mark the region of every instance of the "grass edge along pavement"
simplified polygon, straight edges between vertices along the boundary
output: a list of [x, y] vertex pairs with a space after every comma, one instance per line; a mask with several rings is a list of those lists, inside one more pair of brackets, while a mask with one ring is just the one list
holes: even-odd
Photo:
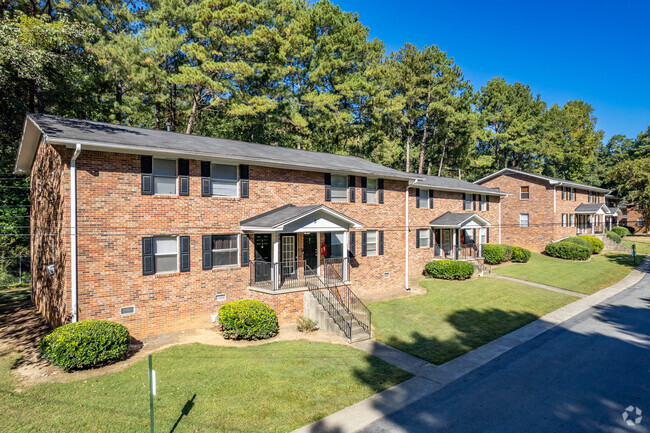
[[578, 299], [572, 296], [549, 291], [520, 283], [494, 279], [480, 278], [466, 281], [425, 280], [420, 283], [428, 292], [423, 295], [371, 303], [369, 307], [373, 314], [373, 335], [376, 340], [434, 364], [440, 365], [494, 340]]
[[[292, 341], [245, 347], [208, 346], [197, 343], [174, 346], [153, 354], [157, 378], [157, 394], [155, 402], [156, 428], [170, 431], [178, 420], [178, 430], [233, 432], [242, 431], [289, 431], [319, 419], [409, 379], [412, 375], [354, 348], [335, 344]], [[83, 431], [90, 432], [113, 431], [146, 431], [149, 427], [147, 360], [142, 360], [121, 371], [78, 381], [38, 385], [16, 392], [17, 380], [10, 371], [19, 355], [6, 352], [0, 355], [0, 403], [3, 407], [5, 431]]]
[[[632, 255], [618, 252], [604, 252], [599, 254], [592, 255], [588, 261], [573, 261], [550, 257], [539, 253], [533, 253], [528, 263], [522, 264], [509, 264], [492, 270], [495, 274], [543, 284], [588, 295], [592, 294], [625, 278], [634, 268]], [[637, 255], [636, 265], [642, 262], [645, 256]]]

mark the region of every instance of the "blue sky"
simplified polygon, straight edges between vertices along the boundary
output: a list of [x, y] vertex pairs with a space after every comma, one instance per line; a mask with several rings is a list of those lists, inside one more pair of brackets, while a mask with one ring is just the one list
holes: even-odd
[[584, 100], [594, 106], [598, 129], [604, 130], [606, 140], [612, 135], [620, 133], [633, 137], [650, 125], [650, 0], [575, 1], [489, 1], [332, 0], [344, 10], [357, 12], [362, 23], [369, 27], [371, 38], [382, 40], [388, 52], [398, 50], [406, 41], [421, 46], [436, 44], [454, 58], [477, 90], [494, 76], [502, 76], [509, 82], [519, 81], [527, 84], [550, 105], [576, 99]]

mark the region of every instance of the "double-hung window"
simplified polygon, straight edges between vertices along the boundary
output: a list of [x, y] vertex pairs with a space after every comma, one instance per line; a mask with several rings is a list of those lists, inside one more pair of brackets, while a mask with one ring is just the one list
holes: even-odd
[[568, 215], [566, 214], [562, 214], [562, 227], [567, 227], [568, 221]]
[[377, 199], [378, 181], [376, 178], [368, 178], [367, 181], [366, 195], [367, 197], [367, 203], [377, 203]]
[[576, 195], [575, 188], [571, 188], [570, 191], [570, 200], [572, 201], [576, 201]]
[[178, 272], [178, 253], [177, 236], [157, 236], [153, 238], [154, 249], [153, 250], [154, 254], [155, 272], [159, 273]]
[[339, 258], [344, 256], [343, 243], [343, 239], [344, 233], [332, 233], [331, 238], [331, 242], [330, 257]]
[[480, 211], [486, 211], [487, 209], [487, 201], [488, 199], [486, 195], [480, 195], [480, 208], [479, 206]]
[[429, 247], [429, 236], [430, 230], [428, 229], [418, 229], [417, 232], [418, 239], [417, 248], [425, 248]]
[[238, 175], [238, 167], [234, 165], [212, 164], [210, 173], [211, 189], [212, 196], [231, 197], [237, 197]]
[[569, 225], [570, 227], [574, 227], [575, 225], [575, 215], [573, 214], [569, 214]]
[[378, 242], [378, 236], [377, 231], [367, 231], [366, 234], [367, 238], [366, 239], [366, 243], [367, 247], [366, 248], [367, 256], [375, 256], [378, 254], [378, 250], [377, 246]]
[[238, 266], [238, 234], [225, 234], [223, 235], [212, 235], [212, 267], [219, 267]]
[[154, 194], [167, 195], [176, 195], [177, 172], [176, 169], [177, 161], [175, 160], [153, 158], [153, 174]]
[[331, 177], [331, 202], [348, 202], [348, 177], [344, 175], [336, 175], [332, 174]]
[[641, 216], [641, 218], [638, 218], [637, 222], [637, 226], [642, 227], [644, 226], [644, 220]]
[[418, 201], [420, 209], [421, 208], [429, 208], [429, 190], [425, 189], [419, 189]]
[[529, 214], [525, 213], [526, 214], [520, 214], [520, 227], [529, 227]]
[[529, 200], [529, 186], [521, 186], [520, 189], [520, 200]]
[[487, 228], [484, 227], [479, 229], [479, 239], [480, 244], [484, 244], [487, 243]]
[[466, 193], [464, 193], [463, 204], [463, 210], [472, 210], [472, 203], [473, 199], [472, 194]]

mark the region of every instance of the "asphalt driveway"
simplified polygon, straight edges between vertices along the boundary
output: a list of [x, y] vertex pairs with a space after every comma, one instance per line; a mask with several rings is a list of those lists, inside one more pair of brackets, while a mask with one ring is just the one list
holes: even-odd
[[441, 389], [366, 427], [363, 432], [430, 432], [434, 431], [457, 432], [645, 432], [650, 431], [650, 275], [646, 275], [639, 283], [505, 354]]

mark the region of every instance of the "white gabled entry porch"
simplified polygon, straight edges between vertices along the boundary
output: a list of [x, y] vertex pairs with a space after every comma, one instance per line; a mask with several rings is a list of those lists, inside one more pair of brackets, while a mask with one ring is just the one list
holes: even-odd
[[454, 213], [448, 212], [429, 222], [434, 235], [434, 257], [460, 260], [482, 258], [482, 245], [489, 242], [489, 230], [490, 224], [488, 221], [474, 213]]

